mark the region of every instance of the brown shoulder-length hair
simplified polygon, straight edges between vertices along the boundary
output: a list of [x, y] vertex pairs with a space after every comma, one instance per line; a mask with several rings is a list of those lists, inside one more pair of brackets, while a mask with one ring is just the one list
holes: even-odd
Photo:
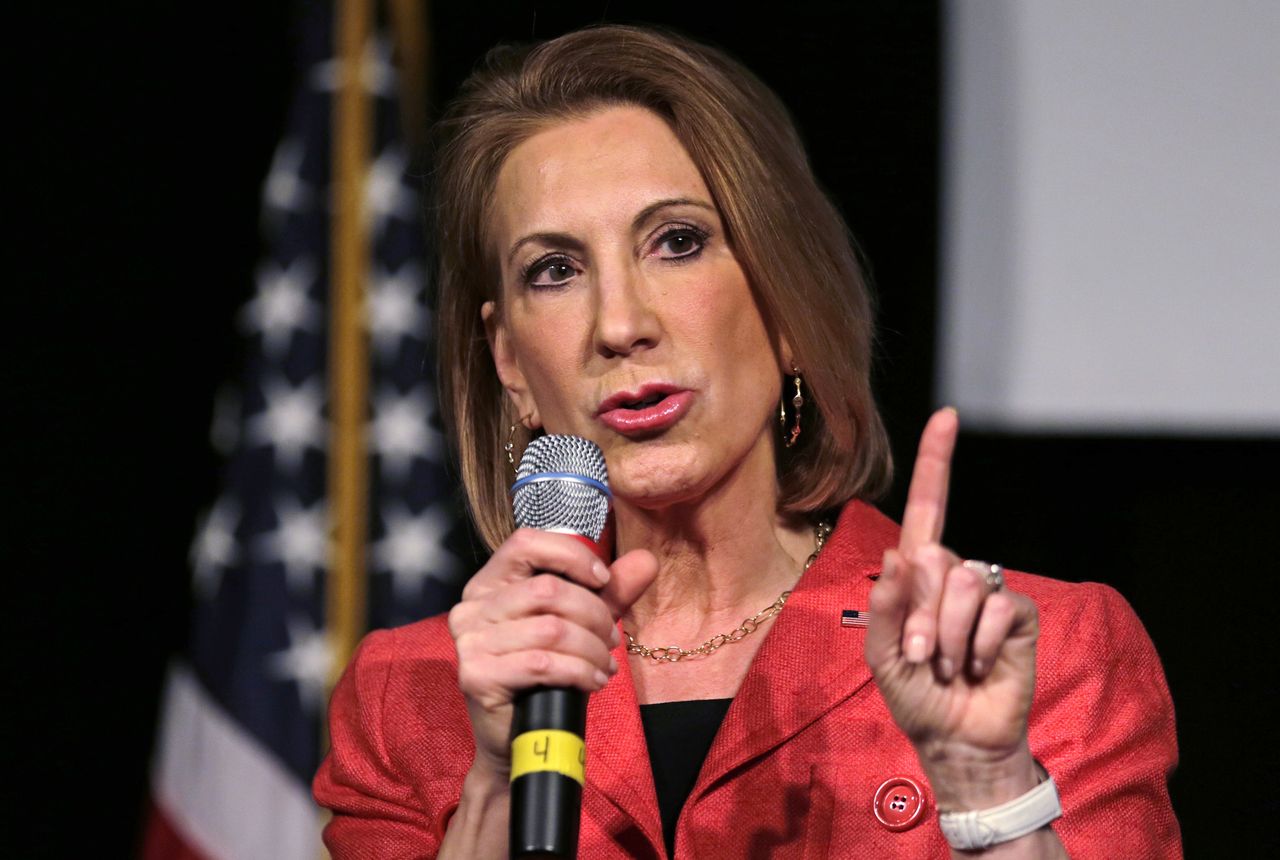
[[[813, 177], [799, 136], [779, 98], [750, 72], [722, 52], [668, 32], [625, 26], [603, 26], [575, 32], [531, 47], [492, 50], [436, 125], [430, 211], [437, 234], [439, 383], [444, 420], [457, 452], [473, 518], [488, 546], [495, 549], [514, 529], [508, 490], [513, 477], [504, 449], [513, 423], [516, 461], [529, 438], [497, 378], [481, 316], [483, 302], [500, 299], [499, 268], [488, 230], [497, 176], [510, 151], [540, 130], [611, 105], [638, 105], [664, 118], [700, 170], [773, 338], [785, 337], [806, 384], [801, 441], [792, 449], [777, 447], [780, 512], [801, 516], [832, 508], [854, 497], [872, 498], [887, 489], [892, 469], [887, 437], [871, 395], [872, 301], [848, 229]], [[779, 394], [790, 402], [789, 379], [779, 378]]]

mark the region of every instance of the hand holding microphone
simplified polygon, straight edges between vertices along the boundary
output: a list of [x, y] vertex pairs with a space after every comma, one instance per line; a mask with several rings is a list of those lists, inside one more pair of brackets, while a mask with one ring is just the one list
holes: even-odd
[[[656, 559], [645, 550], [634, 551], [606, 566], [585, 543], [572, 535], [524, 527], [516, 531], [469, 582], [458, 605], [450, 612], [449, 625], [459, 655], [459, 685], [465, 697], [476, 743], [476, 768], [504, 781], [510, 776], [513, 704], [520, 692], [536, 687], [557, 687], [589, 692], [600, 689], [616, 669], [609, 651], [617, 643], [616, 619], [647, 588], [656, 573]], [[563, 503], [543, 497], [565, 481], [538, 480], [532, 510], [543, 514]], [[537, 525], [571, 529], [576, 523], [571, 514], [569, 523], [542, 521]], [[561, 471], [551, 468], [532, 469], [528, 473]], [[571, 490], [570, 509], [577, 504]]]

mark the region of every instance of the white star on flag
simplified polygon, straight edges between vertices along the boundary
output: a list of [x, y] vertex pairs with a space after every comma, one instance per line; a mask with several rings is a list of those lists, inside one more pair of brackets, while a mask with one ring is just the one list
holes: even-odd
[[267, 672], [271, 677], [296, 682], [303, 709], [309, 713], [317, 713], [324, 701], [330, 674], [333, 664], [333, 651], [329, 638], [323, 630], [318, 630], [304, 616], [292, 616], [287, 623], [290, 644], [286, 650], [267, 655]]
[[[358, 61], [358, 71], [362, 87], [368, 92], [380, 97], [389, 98], [395, 94], [396, 82], [396, 72], [391, 63], [391, 47], [387, 38], [374, 38], [367, 41], [362, 58]], [[312, 66], [309, 77], [311, 86], [320, 92], [334, 92], [343, 82], [342, 61], [336, 58], [319, 62]]]
[[262, 191], [262, 203], [265, 213], [274, 214], [303, 211], [313, 198], [313, 189], [302, 180], [301, 171], [305, 150], [302, 141], [296, 138], [289, 138], [282, 141], [275, 151]]
[[314, 587], [316, 572], [324, 570], [328, 561], [329, 537], [325, 503], [322, 498], [309, 507], [304, 507], [292, 499], [282, 497], [277, 499], [274, 507], [276, 527], [255, 539], [254, 550], [260, 559], [267, 562], [282, 562], [290, 591], [310, 593]]
[[247, 436], [253, 444], [271, 446], [280, 464], [292, 472], [297, 469], [307, 448], [322, 451], [326, 437], [326, 426], [322, 414], [323, 396], [319, 380], [313, 376], [294, 388], [282, 378], [277, 377], [265, 383], [263, 392], [266, 403], [264, 410], [251, 416], [247, 423]]
[[388, 218], [393, 217], [403, 220], [411, 220], [415, 215], [415, 194], [404, 182], [408, 159], [400, 146], [391, 144], [382, 151], [370, 167], [365, 183], [365, 207], [375, 234], [380, 234]]
[[430, 577], [449, 584], [457, 579], [458, 561], [445, 549], [444, 540], [452, 524], [451, 518], [443, 504], [436, 504], [413, 516], [401, 505], [389, 506], [383, 511], [386, 535], [372, 546], [375, 561], [392, 576], [392, 584], [398, 600], [408, 604], [419, 598], [424, 579]]
[[189, 560], [193, 570], [193, 582], [195, 591], [204, 598], [212, 598], [219, 589], [224, 571], [239, 561], [238, 543], [235, 536], [240, 514], [234, 499], [224, 496], [207, 512], [198, 526], [196, 536], [190, 549]]
[[403, 337], [413, 337], [424, 341], [430, 321], [424, 304], [420, 299], [424, 286], [422, 271], [416, 263], [405, 263], [393, 275], [380, 267], [373, 272], [367, 306], [368, 324], [375, 349], [384, 360], [394, 357]]
[[305, 256], [299, 256], [283, 269], [273, 261], [265, 263], [257, 273], [257, 291], [255, 297], [247, 303], [242, 313], [242, 322], [249, 331], [262, 333], [264, 352], [271, 358], [279, 358], [288, 347], [294, 330], [318, 331], [321, 318], [320, 310], [309, 296], [309, 289], [316, 277], [316, 267], [311, 259]]
[[429, 424], [429, 387], [423, 383], [402, 396], [390, 387], [383, 387], [375, 399], [375, 416], [370, 427], [373, 450], [379, 456], [382, 470], [387, 477], [398, 480], [406, 477], [414, 458], [438, 459], [441, 450], [440, 435]]

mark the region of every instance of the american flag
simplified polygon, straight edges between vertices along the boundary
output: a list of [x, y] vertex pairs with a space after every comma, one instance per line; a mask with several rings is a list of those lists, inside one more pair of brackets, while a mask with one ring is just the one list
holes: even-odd
[[[325, 605], [331, 546], [326, 473], [330, 436], [327, 370], [332, 262], [333, 167], [331, 117], [345, 70], [334, 54], [334, 4], [301, 3], [298, 84], [287, 127], [263, 186], [262, 217], [266, 251], [256, 275], [256, 292], [240, 314], [248, 355], [241, 384], [220, 396], [212, 438], [226, 458], [221, 494], [202, 518], [190, 553], [194, 603], [189, 650], [170, 667], [151, 778], [154, 809], [144, 840], [144, 857], [267, 858], [314, 860], [322, 855], [319, 813], [308, 787], [324, 751], [324, 714], [336, 657]], [[453, 483], [445, 471], [445, 448], [435, 422], [434, 361], [417, 185], [407, 174], [408, 158], [400, 127], [397, 78], [389, 42], [375, 29], [359, 64], [361, 85], [372, 102], [367, 179], [362, 190], [369, 249], [366, 298], [369, 352], [367, 626], [391, 626], [441, 612], [455, 602], [463, 568], [450, 548], [464, 545]]]
[[867, 627], [870, 619], [870, 613], [866, 610], [846, 609], [841, 611], [841, 627], [854, 627], [863, 628]]

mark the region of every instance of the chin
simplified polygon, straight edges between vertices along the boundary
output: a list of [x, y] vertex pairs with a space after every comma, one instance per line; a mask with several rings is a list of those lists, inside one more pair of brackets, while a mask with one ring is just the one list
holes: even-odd
[[716, 477], [707, 470], [708, 457], [691, 445], [641, 445], [617, 453], [608, 459], [610, 487], [617, 498], [642, 508], [659, 508], [695, 500], [705, 495], [715, 483]]

